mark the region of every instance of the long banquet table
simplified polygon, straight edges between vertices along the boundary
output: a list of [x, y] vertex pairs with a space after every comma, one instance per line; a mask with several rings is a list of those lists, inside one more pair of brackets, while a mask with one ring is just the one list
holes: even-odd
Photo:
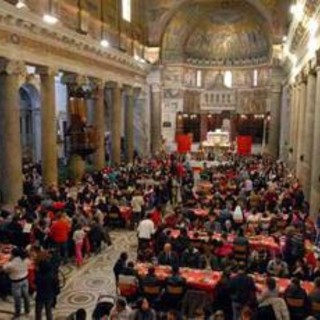
[[[255, 237], [250, 237], [248, 238], [250, 245], [251, 249], [265, 249], [270, 251], [271, 252], [275, 253], [280, 252], [281, 248], [281, 243], [276, 242], [276, 241], [273, 237], [269, 236], [253, 236]], [[195, 240], [208, 241], [209, 237], [207, 232], [199, 232], [189, 231], [188, 236], [191, 240]], [[180, 234], [180, 230], [176, 229], [172, 230], [170, 236], [174, 239], [176, 239]], [[214, 233], [211, 239], [220, 240], [222, 235], [218, 233]], [[231, 244], [234, 240], [236, 235], [230, 234], [228, 236], [228, 240]]]
[[[180, 275], [185, 278], [188, 286], [195, 289], [202, 290], [208, 293], [212, 293], [214, 290], [221, 277], [221, 272], [216, 271], [195, 269], [185, 268], [180, 268]], [[164, 281], [165, 279], [171, 275], [171, 266], [155, 266], [155, 275], [160, 281]], [[262, 292], [265, 287], [265, 281], [266, 277], [262, 275], [254, 274], [252, 276], [255, 282], [256, 287], [258, 292]], [[147, 274], [148, 268], [152, 265], [143, 263], [139, 263], [136, 265], [136, 269], [140, 278], [144, 278]], [[280, 294], [283, 294], [286, 289], [290, 283], [290, 279], [276, 278], [276, 279]], [[302, 286], [308, 294], [312, 291], [314, 286], [312, 282], [308, 282], [304, 281], [306, 282], [302, 282]]]

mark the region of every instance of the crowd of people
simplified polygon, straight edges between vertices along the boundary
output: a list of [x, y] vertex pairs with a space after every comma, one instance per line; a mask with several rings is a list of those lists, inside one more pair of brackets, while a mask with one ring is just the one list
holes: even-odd
[[[24, 165], [24, 195], [12, 211], [0, 210], [0, 236], [2, 249], [12, 248], [10, 261], [1, 266], [1, 294], [5, 299], [9, 283], [15, 304], [15, 318], [20, 316], [23, 304], [25, 313], [30, 313], [29, 290], [36, 290], [36, 319], [42, 319], [42, 310], [46, 309], [46, 319], [53, 319], [52, 310], [59, 292], [58, 273], [59, 265], [73, 262], [81, 268], [84, 257], [100, 253], [104, 246], [112, 245], [109, 233], [110, 226], [123, 227], [137, 230], [138, 240], [137, 261], [128, 261], [128, 253], [122, 253], [114, 268], [116, 283], [120, 291], [123, 278], [137, 279], [137, 290], [126, 295], [127, 302], [132, 303], [131, 308], [123, 299], [118, 300], [111, 312], [111, 319], [155, 319], [159, 313], [165, 313], [168, 319], [179, 319], [183, 298], [191, 294], [189, 285], [179, 272], [181, 268], [220, 271], [222, 275], [203, 309], [206, 318], [221, 319], [304, 319], [310, 315], [320, 319], [320, 262], [315, 253], [319, 240], [320, 224], [312, 220], [318, 213], [310, 213], [300, 183], [282, 162], [259, 156], [240, 157], [232, 154], [226, 155], [223, 164], [211, 167], [204, 166], [201, 172], [190, 167], [188, 159], [175, 154], [170, 154], [147, 159], [136, 158], [133, 164], [125, 164], [86, 174], [79, 183], [67, 180], [44, 191], [41, 184], [41, 166]], [[158, 279], [155, 270], [158, 265], [170, 266], [173, 274], [164, 281]], [[266, 246], [252, 246], [251, 240], [263, 239], [270, 236], [277, 247], [271, 249]], [[259, 274], [264, 277], [265, 285], [260, 293], [250, 274]], [[278, 291], [276, 278], [290, 278], [291, 282], [284, 292]], [[143, 277], [137, 273], [136, 262], [148, 263], [149, 267], [147, 276]], [[27, 255], [34, 262], [35, 275], [31, 287], [28, 278], [31, 264], [26, 262]], [[178, 285], [183, 288], [174, 300], [168, 288]], [[132, 214], [125, 218], [120, 213], [120, 206], [131, 207]], [[153, 283], [161, 290], [154, 295], [144, 290]], [[314, 281], [311, 292], [306, 292], [301, 281]]]

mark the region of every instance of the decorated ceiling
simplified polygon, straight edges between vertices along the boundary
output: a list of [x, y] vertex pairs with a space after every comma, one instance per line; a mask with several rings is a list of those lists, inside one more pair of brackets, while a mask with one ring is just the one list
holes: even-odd
[[149, 45], [161, 46], [161, 54], [163, 62], [188, 62], [193, 64], [216, 65], [232, 65], [261, 64], [270, 61], [272, 44], [280, 42], [283, 36], [287, 31], [287, 14], [290, 1], [270, 0], [161, 0], [159, 1], [150, 1], [148, 11], [149, 33]]

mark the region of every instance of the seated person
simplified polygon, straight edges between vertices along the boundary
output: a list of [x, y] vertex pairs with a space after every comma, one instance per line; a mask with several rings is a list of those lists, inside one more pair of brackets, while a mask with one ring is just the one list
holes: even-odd
[[127, 305], [125, 300], [120, 298], [116, 301], [116, 302], [115, 306], [111, 309], [110, 314], [110, 320], [129, 320], [132, 312], [131, 308]]
[[281, 277], [287, 277], [289, 274], [288, 266], [286, 262], [282, 260], [280, 254], [276, 255], [274, 259], [270, 260], [267, 267], [267, 272], [270, 276]]
[[155, 268], [153, 267], [149, 267], [148, 270], [146, 277], [140, 280], [140, 285], [142, 293], [147, 297], [152, 300], [158, 298], [158, 294], [160, 290], [157, 290], [160, 288], [161, 284], [160, 280], [156, 277], [155, 272]]
[[189, 240], [187, 229], [184, 228], [180, 230], [180, 233], [178, 237], [174, 240], [173, 245], [174, 250], [179, 254], [181, 254], [188, 248], [190, 243], [190, 238]]
[[314, 288], [310, 294], [309, 293], [309, 298], [311, 306], [311, 313], [316, 319], [320, 319], [320, 279], [319, 277], [315, 279], [314, 284]]
[[285, 291], [284, 294], [284, 298], [287, 304], [289, 310], [290, 318], [292, 320], [298, 320], [305, 319], [308, 314], [309, 306], [309, 302], [308, 297], [305, 290], [301, 287], [299, 278], [292, 278], [291, 283]]
[[172, 275], [167, 278], [165, 284], [165, 290], [163, 298], [164, 305], [168, 308], [169, 307], [173, 309], [178, 309], [179, 305], [182, 301], [182, 299], [186, 290], [186, 280], [182, 277], [180, 276], [179, 271], [179, 267], [177, 266], [173, 266], [172, 271]]
[[170, 243], [166, 243], [164, 246], [162, 253], [161, 251], [158, 257], [158, 263], [161, 265], [167, 265], [171, 266], [178, 265], [179, 263], [177, 254], [173, 251], [172, 252], [172, 247]]
[[130, 319], [135, 320], [157, 320], [156, 313], [151, 307], [149, 302], [146, 298], [142, 298], [144, 299], [139, 300], [137, 304], [137, 309], [132, 312], [130, 316]]
[[192, 244], [189, 244], [189, 246], [183, 253], [181, 257], [181, 266], [195, 269], [200, 269], [203, 267], [202, 258], [200, 253], [198, 249], [194, 248]]

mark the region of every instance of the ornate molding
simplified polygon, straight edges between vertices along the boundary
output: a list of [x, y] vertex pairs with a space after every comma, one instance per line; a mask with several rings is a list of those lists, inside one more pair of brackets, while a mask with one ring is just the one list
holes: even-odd
[[11, 60], [3, 58], [0, 58], [0, 73], [3, 74], [12, 75], [25, 76], [26, 74], [26, 66], [24, 62], [23, 61], [15, 60]]
[[[148, 64], [137, 61], [131, 56], [112, 48], [102, 48], [99, 42], [91, 38], [81, 35], [66, 28], [59, 26], [52, 27], [45, 24], [40, 17], [30, 12], [23, 10], [18, 10], [4, 1], [0, 0], [0, 55], [9, 58], [13, 50], [23, 52], [23, 56], [27, 58], [29, 63], [42, 64], [41, 61], [49, 58], [55, 61], [54, 65], [57, 69], [77, 72], [79, 63], [89, 70], [99, 70], [103, 74], [107, 69], [110, 74], [121, 75], [127, 78], [133, 78], [137, 75], [142, 82], [150, 68]], [[37, 55], [39, 60], [37, 62]]]

